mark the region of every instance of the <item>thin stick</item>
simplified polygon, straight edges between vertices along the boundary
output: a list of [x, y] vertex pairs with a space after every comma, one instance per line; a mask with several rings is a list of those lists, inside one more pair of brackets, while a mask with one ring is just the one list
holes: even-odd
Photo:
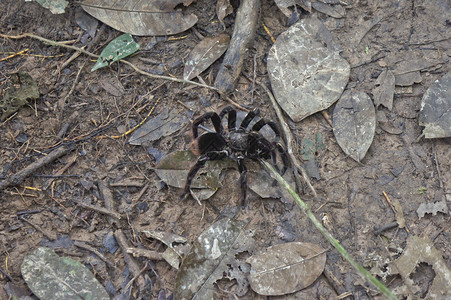
[[26, 168], [21, 170], [15, 174], [0, 182], [0, 191], [10, 186], [16, 185], [20, 185], [25, 179], [27, 177], [43, 166], [50, 163], [60, 157], [70, 152], [73, 148], [72, 146], [66, 147], [68, 146], [63, 146], [56, 149], [51, 152], [47, 155], [30, 164]]
[[311, 211], [309, 207], [299, 196], [295, 191], [285, 180], [267, 161], [261, 160], [260, 163], [265, 167], [272, 177], [278, 181], [280, 185], [286, 189], [301, 208], [303, 212], [311, 221], [315, 226], [321, 233], [342, 256], [344, 258], [369, 282], [370, 282], [385, 296], [389, 299], [398, 299], [388, 288], [373, 276], [364, 268], [357, 263], [336, 239], [327, 230], [315, 216]]

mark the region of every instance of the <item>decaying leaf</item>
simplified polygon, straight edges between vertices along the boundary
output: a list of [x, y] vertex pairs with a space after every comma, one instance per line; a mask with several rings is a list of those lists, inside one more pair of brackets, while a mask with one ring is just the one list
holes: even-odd
[[[327, 41], [321, 40], [326, 35], [317, 33], [328, 32], [324, 25], [316, 18], [312, 17], [301, 21], [292, 26], [286, 31], [279, 35], [268, 56], [268, 71], [274, 93], [278, 102], [291, 119], [298, 122], [310, 115], [327, 108], [339, 99], [348, 81], [350, 70], [349, 62], [340, 57], [338, 50], [332, 50]], [[324, 43], [328, 44], [328, 47], [324, 47]]]
[[373, 140], [375, 132], [376, 118], [375, 109], [371, 100], [366, 93], [359, 91], [354, 91], [346, 90], [334, 108], [333, 117], [333, 133], [339, 145], [345, 153], [355, 160], [359, 162], [363, 159]]
[[120, 31], [134, 35], [145, 36], [173, 35], [184, 31], [190, 28], [197, 22], [197, 18], [194, 14], [186, 15], [179, 11], [173, 9], [179, 4], [190, 5], [193, 0], [176, 0], [168, 1], [150, 0], [146, 1], [134, 0], [117, 1], [99, 0], [85, 0], [81, 5], [84, 10], [104, 23]]
[[269, 247], [262, 254], [254, 255], [247, 259], [247, 262], [251, 264], [251, 269], [249, 277], [249, 281], [252, 289], [259, 294], [264, 295], [283, 295], [295, 292], [305, 288], [311, 284], [320, 276], [324, 269], [326, 261], [326, 255], [325, 250], [318, 245], [309, 243], [295, 242], [282, 244]]
[[44, 247], [40, 247], [25, 257], [21, 266], [21, 273], [28, 286], [36, 296], [43, 299], [111, 299], [104, 288], [97, 280], [88, 268], [79, 262], [69, 257], [59, 257], [53, 250]]
[[186, 254], [187, 254], [191, 247], [187, 242], [187, 239], [181, 236], [167, 232], [152, 230], [143, 230], [142, 232], [147, 238], [151, 238], [156, 239], [164, 243], [168, 248], [162, 253], [162, 257], [174, 268], [178, 269], [180, 264], [181, 258]]
[[[155, 168], [156, 174], [167, 184], [179, 188], [183, 188], [185, 184], [188, 173], [190, 169], [196, 162], [198, 158], [190, 151], [178, 151], [169, 154], [162, 158]], [[196, 198], [200, 200], [205, 200], [212, 196], [221, 185], [222, 177], [222, 170], [231, 167], [235, 167], [236, 163], [229, 159], [222, 160], [208, 161], [205, 167], [199, 171], [191, 186]]]
[[200, 74], [205, 70], [220, 57], [226, 51], [230, 41], [230, 37], [226, 34], [220, 34], [216, 36], [210, 36], [206, 37], [198, 44], [194, 48], [190, 53], [187, 60], [185, 64], [184, 72], [183, 76], [185, 80], [190, 80], [194, 78]]
[[439, 202], [431, 203], [421, 203], [418, 208], [416, 212], [417, 212], [419, 219], [423, 218], [426, 213], [432, 214], [434, 216], [439, 212], [441, 212], [445, 214], [448, 214], [448, 208], [446, 202], [447, 201], [437, 201]]
[[40, 96], [37, 84], [31, 76], [28, 73], [20, 72], [11, 75], [11, 79], [12, 85], [6, 92], [3, 98], [0, 102], [1, 121], [3, 121], [16, 112], [24, 105], [28, 104], [28, 100], [35, 100]]
[[138, 50], [140, 46], [135, 42], [130, 34], [123, 34], [112, 41], [104, 48], [98, 58], [96, 63], [91, 70], [92, 72], [98, 69], [106, 66], [109, 64], [119, 60], [128, 56], [134, 53]]
[[289, 18], [290, 18], [292, 14], [292, 10], [289, 8], [293, 6], [293, 10], [295, 5], [298, 5], [310, 13], [311, 13], [311, 11], [312, 5], [310, 0], [275, 0], [275, 2], [278, 7], [282, 12], [285, 15]]
[[364, 158], [366, 153], [370, 147], [373, 140], [376, 129], [376, 112], [374, 108], [373, 103], [370, 98], [366, 93], [358, 91], [348, 91], [350, 90], [344, 92], [334, 109], [333, 121], [335, 138], [343, 151], [355, 160], [359, 162]]
[[217, 0], [216, 9], [216, 13], [220, 23], [221, 23], [224, 29], [226, 28], [226, 27], [223, 20], [224, 20], [224, 18], [233, 12], [233, 8], [231, 4], [230, 5], [230, 0]]
[[392, 275], [400, 274], [410, 293], [412, 293], [411, 297], [415, 294], [421, 293], [419, 287], [415, 285], [411, 277], [419, 264], [423, 262], [431, 265], [435, 273], [435, 277], [432, 282], [426, 296], [422, 299], [451, 299], [451, 273], [441, 253], [434, 247], [434, 243], [427, 237], [421, 237], [410, 235], [408, 238], [406, 247], [403, 254], [391, 264], [389, 266]]
[[443, 138], [451, 136], [451, 72], [449, 72], [441, 78], [435, 81], [427, 90], [424, 94], [421, 103], [421, 107], [419, 119], [419, 124], [425, 127], [423, 133], [426, 138]]
[[212, 225], [206, 230], [194, 241], [192, 250], [185, 258], [176, 277], [175, 299], [215, 299], [214, 294], [215, 290], [214, 283], [228, 273], [229, 266], [237, 261], [236, 255], [245, 251], [253, 251], [255, 244], [250, 231], [245, 229], [248, 221], [235, 220], [227, 218], [223, 218]]
[[30, 2], [34, 1], [38, 3], [43, 7], [50, 10], [52, 14], [63, 14], [65, 11], [65, 9], [69, 3], [68, 1], [62, 0], [25, 0], [25, 2]]
[[345, 17], [346, 12], [342, 5], [333, 5], [325, 3], [319, 2], [313, 2], [311, 7], [320, 12], [330, 16], [334, 18], [341, 18]]
[[154, 141], [171, 134], [177, 131], [189, 120], [188, 116], [184, 114], [180, 114], [177, 110], [172, 110], [170, 111], [166, 106], [160, 114], [148, 120], [140, 127], [134, 131], [130, 138], [128, 142], [133, 145], [140, 145]]
[[386, 68], [378, 77], [375, 84], [377, 86], [373, 90], [374, 104], [376, 108], [380, 105], [383, 105], [391, 111], [393, 107], [393, 100], [395, 85], [395, 77], [391, 71]]

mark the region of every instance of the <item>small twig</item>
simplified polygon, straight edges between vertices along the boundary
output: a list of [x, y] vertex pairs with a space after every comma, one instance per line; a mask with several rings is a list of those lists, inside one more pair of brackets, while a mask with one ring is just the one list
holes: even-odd
[[146, 286], [144, 278], [140, 276], [141, 272], [141, 270], [138, 264], [132, 256], [131, 256], [127, 253], [127, 249], [130, 248], [126, 240], [126, 238], [121, 229], [114, 231], [114, 236], [116, 240], [116, 241], [120, 247], [123, 255], [124, 256], [124, 260], [128, 267], [131, 273], [135, 278], [138, 277], [137, 279], [139, 287], [141, 290], [145, 290], [145, 286]]
[[74, 241], [74, 245], [78, 247], [89, 251], [93, 253], [99, 257], [100, 259], [110, 266], [110, 267], [115, 268], [114, 264], [94, 247], [92, 247], [84, 242], [80, 241]]
[[48, 239], [52, 241], [56, 240], [56, 235], [48, 232], [44, 230], [37, 225], [33, 223], [22, 217], [18, 218], [22, 221], [23, 221], [31, 226], [35, 229], [40, 232]]
[[121, 220], [121, 215], [118, 213], [114, 211], [108, 210], [107, 208], [101, 207], [94, 205], [87, 204], [79, 201], [76, 201], [74, 200], [77, 204], [84, 208], [92, 210], [98, 212], [102, 214], [109, 215], [107, 216], [113, 217], [119, 220], [120, 218]]
[[63, 146], [54, 150], [47, 155], [43, 157], [32, 163], [25, 168], [15, 174], [0, 182], [0, 191], [10, 186], [20, 185], [24, 180], [24, 179], [30, 175], [38, 169], [52, 162], [58, 158], [68, 153], [74, 148], [72, 144], [68, 146]]
[[[74, 154], [73, 156], [69, 158], [65, 166], [64, 166], [53, 175], [60, 176], [61, 176], [68, 168], [74, 164], [77, 158], [77, 154]], [[43, 191], [47, 190], [50, 185], [54, 180], [54, 179], [58, 177], [51, 177], [45, 182], [42, 188]]]
[[164, 259], [161, 253], [159, 252], [146, 249], [138, 248], [128, 248], [126, 249], [127, 253], [131, 254], [135, 257], [145, 257], [151, 260], [157, 261], [164, 260]]

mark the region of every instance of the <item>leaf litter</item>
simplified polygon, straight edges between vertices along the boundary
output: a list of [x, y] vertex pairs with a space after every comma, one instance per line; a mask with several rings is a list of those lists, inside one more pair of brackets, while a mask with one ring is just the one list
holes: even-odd
[[[302, 20], [291, 27], [280, 35], [270, 50], [268, 57], [268, 71], [275, 97], [282, 108], [290, 117], [293, 121], [298, 122], [311, 115], [327, 108], [337, 101], [341, 95], [349, 79], [350, 69], [349, 63], [339, 55], [339, 51], [335, 49], [332, 40], [325, 40], [330, 34], [320, 20], [314, 17], [310, 17]], [[325, 42], [328, 47], [324, 47]]]

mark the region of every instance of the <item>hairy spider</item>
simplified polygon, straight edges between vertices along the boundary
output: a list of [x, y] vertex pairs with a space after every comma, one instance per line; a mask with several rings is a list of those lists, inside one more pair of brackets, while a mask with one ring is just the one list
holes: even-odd
[[[246, 206], [247, 180], [247, 169], [243, 161], [246, 157], [254, 160], [265, 159], [271, 159], [277, 170], [279, 170], [276, 164], [277, 160], [276, 150], [281, 154], [283, 165], [281, 173], [283, 175], [287, 169], [288, 161], [284, 148], [278, 141], [280, 138], [279, 130], [274, 122], [261, 119], [254, 124], [249, 131], [247, 128], [252, 120], [259, 114], [259, 110], [255, 109], [249, 112], [244, 118], [238, 128], [236, 126], [236, 118], [237, 114], [236, 110], [229, 106], [223, 109], [219, 115], [214, 112], [208, 112], [193, 121], [192, 129], [194, 140], [191, 145], [191, 149], [194, 154], [200, 156], [195, 164], [189, 171], [183, 193], [180, 197], [181, 200], [186, 199], [190, 192], [190, 188], [192, 181], [200, 169], [204, 167], [207, 161], [212, 160], [219, 160], [229, 157], [237, 161], [238, 167], [240, 174], [239, 181], [241, 188], [242, 206]], [[216, 132], [208, 132], [198, 135], [198, 128], [204, 121], [211, 120]], [[268, 141], [259, 131], [265, 125], [269, 126], [275, 134], [275, 140], [272, 142]], [[224, 130], [221, 121], [227, 113], [228, 129]]]

